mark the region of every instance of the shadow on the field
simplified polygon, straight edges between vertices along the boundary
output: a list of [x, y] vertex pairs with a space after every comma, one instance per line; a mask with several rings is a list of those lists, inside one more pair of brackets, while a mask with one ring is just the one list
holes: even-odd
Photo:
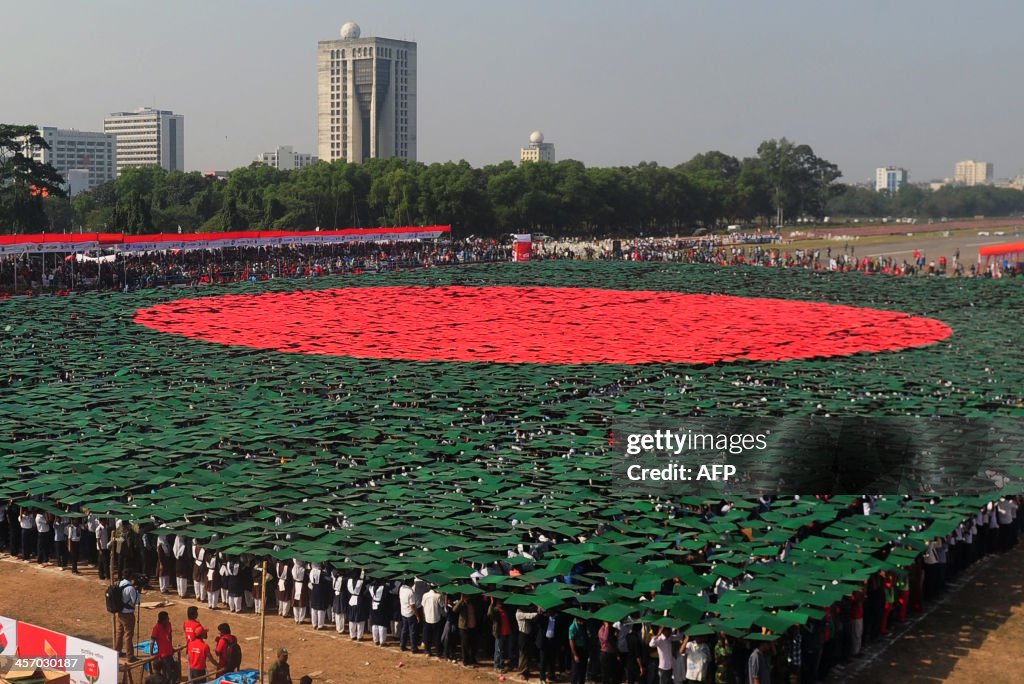
[[[853, 666], [840, 677], [829, 677], [828, 682], [871, 682], [875, 684], [941, 682], [1024, 681], [1016, 664], [1024, 629], [1024, 624], [1018, 615], [1011, 623], [1011, 610], [1024, 604], [1024, 574], [1020, 569], [1024, 559], [1024, 546], [1018, 544], [1013, 550], [991, 559], [961, 586], [943, 595], [939, 605], [894, 642], [879, 642], [864, 650], [868, 661], [861, 667]], [[996, 631], [1000, 631], [998, 642], [985, 644], [986, 640]], [[954, 668], [965, 658], [971, 658], [961, 665], [962, 670], [951, 680]], [[994, 680], [996, 673], [1003, 674]]]

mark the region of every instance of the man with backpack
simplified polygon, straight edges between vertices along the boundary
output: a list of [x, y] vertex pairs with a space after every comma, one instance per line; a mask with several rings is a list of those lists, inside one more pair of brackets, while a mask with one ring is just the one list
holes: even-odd
[[242, 658], [241, 649], [237, 639], [231, 632], [230, 626], [226, 623], [223, 623], [218, 626], [219, 635], [217, 640], [215, 649], [218, 659], [218, 675], [222, 675], [229, 672], [235, 672], [239, 670]]
[[130, 579], [123, 579], [116, 585], [111, 585], [106, 589], [105, 597], [107, 611], [115, 615], [117, 620], [115, 644], [115, 648], [121, 657], [126, 655], [123, 650], [126, 640], [129, 651], [128, 656], [129, 662], [133, 662], [137, 659], [134, 652], [135, 636], [135, 611], [140, 599], [139, 585], [141, 584], [139, 576], [135, 575]]

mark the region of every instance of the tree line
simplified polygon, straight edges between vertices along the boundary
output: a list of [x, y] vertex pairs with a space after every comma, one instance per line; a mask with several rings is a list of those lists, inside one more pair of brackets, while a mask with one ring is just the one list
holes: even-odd
[[869, 188], [847, 186], [829, 202], [830, 215], [841, 217], [869, 217], [960, 218], [969, 218], [977, 216], [1001, 217], [1024, 212], [1024, 192], [1011, 188], [999, 188], [987, 185], [969, 186], [946, 185], [933, 191], [905, 183], [895, 193], [877, 192]]
[[[46, 146], [34, 127], [0, 125], [0, 232], [66, 231], [143, 233], [269, 229], [298, 229], [450, 224], [457, 235], [495, 236], [512, 232], [537, 232], [555, 235], [658, 235], [684, 233], [730, 224], [769, 226], [797, 217], [905, 215], [888, 204], [910, 200], [915, 189], [907, 186], [892, 198], [841, 185], [838, 166], [817, 156], [810, 146], [783, 139], [763, 141], [753, 156], [740, 159], [717, 151], [706, 152], [672, 168], [645, 161], [634, 166], [590, 167], [573, 160], [550, 163], [503, 163], [476, 168], [464, 161], [426, 164], [395, 159], [372, 159], [361, 164], [322, 162], [290, 172], [255, 163], [230, 172], [226, 180], [191, 172], [168, 172], [158, 167], [126, 168], [117, 179], [68, 200], [61, 189], [59, 174], [49, 166], [35, 164], [25, 155], [24, 140]], [[959, 191], [954, 202], [941, 202], [940, 216], [958, 216], [997, 212], [977, 209], [989, 200], [962, 199]], [[50, 187], [49, 197], [30, 193], [29, 187]], [[992, 188], [967, 188], [970, 198]], [[1009, 210], [1016, 210], [1013, 201], [999, 200]], [[913, 201], [924, 207], [928, 200], [918, 197]]]

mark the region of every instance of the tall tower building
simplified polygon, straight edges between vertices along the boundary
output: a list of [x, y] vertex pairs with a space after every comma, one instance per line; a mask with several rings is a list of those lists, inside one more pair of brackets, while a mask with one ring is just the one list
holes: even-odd
[[117, 135], [117, 172], [119, 176], [124, 168], [157, 165], [169, 171], [184, 171], [184, 117], [168, 111], [144, 107], [131, 112], [113, 113], [104, 119], [104, 132]]
[[416, 78], [417, 72], [416, 43], [376, 37], [362, 38], [359, 26], [352, 21], [341, 26], [340, 39], [318, 42], [318, 156], [320, 160], [332, 161], [340, 159], [356, 163], [371, 158], [395, 157], [416, 161]]

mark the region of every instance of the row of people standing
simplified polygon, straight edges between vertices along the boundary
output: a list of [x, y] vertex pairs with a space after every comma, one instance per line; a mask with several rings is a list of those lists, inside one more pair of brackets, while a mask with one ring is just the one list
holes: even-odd
[[52, 563], [75, 574], [80, 574], [79, 563], [84, 561], [96, 566], [100, 580], [121, 580], [135, 572], [150, 576], [156, 567], [155, 535], [140, 532], [139, 526], [130, 524], [125, 521], [84, 515], [67, 509], [58, 515], [49, 510], [30, 506], [17, 506], [11, 501], [0, 501], [0, 550], [26, 561], [34, 561], [40, 564]]

